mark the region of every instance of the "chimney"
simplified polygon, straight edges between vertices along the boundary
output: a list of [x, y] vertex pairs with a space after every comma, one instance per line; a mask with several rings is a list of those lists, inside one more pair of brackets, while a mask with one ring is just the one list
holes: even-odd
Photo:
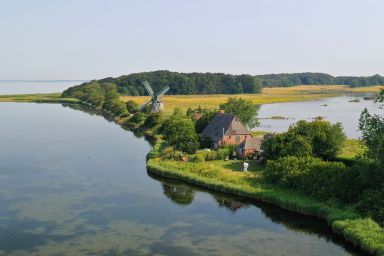
[[224, 114], [225, 112], [225, 110], [223, 109], [219, 109], [219, 113]]

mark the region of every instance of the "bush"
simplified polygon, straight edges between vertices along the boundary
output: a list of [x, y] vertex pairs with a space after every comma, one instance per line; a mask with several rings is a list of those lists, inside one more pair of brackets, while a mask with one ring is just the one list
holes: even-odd
[[367, 191], [363, 194], [362, 199], [358, 206], [358, 210], [364, 214], [365, 214], [371, 217], [376, 221], [382, 226], [384, 225], [384, 186], [380, 189]]
[[179, 114], [175, 112], [175, 114], [165, 121], [163, 127], [163, 133], [166, 137], [168, 141], [171, 145], [174, 145], [176, 149], [189, 153], [194, 153], [199, 147], [198, 135], [196, 134], [193, 121], [184, 117]]
[[106, 100], [102, 106], [102, 108], [103, 110], [112, 114], [116, 116], [122, 115], [127, 113], [127, 111], [124, 102], [123, 102], [118, 99], [108, 99], [110, 100]]
[[325, 160], [331, 160], [335, 159], [342, 149], [342, 147], [346, 137], [340, 123], [332, 125], [329, 121], [323, 121], [317, 120], [312, 122], [300, 121], [290, 127], [288, 132], [275, 135], [270, 134], [266, 135], [262, 145], [263, 155], [266, 159], [274, 160], [284, 156], [296, 156], [303, 157], [312, 156], [321, 158]]
[[126, 102], [126, 108], [129, 113], [134, 114], [139, 111], [139, 106], [135, 101], [131, 100], [130, 100]]
[[175, 149], [171, 146], [168, 146], [163, 149], [161, 153], [161, 158], [164, 159], [170, 160], [181, 161], [183, 156], [182, 152], [181, 151], [173, 150]]
[[326, 199], [335, 198], [340, 199], [340, 185], [342, 182], [342, 178], [347, 169], [344, 164], [336, 162], [325, 162], [320, 159], [311, 157], [306, 157], [286, 156], [274, 161], [268, 161], [266, 167], [264, 176], [266, 181], [286, 188], [293, 189], [303, 192], [316, 198]]
[[292, 133], [297, 136], [301, 136], [307, 139], [311, 145], [313, 150], [313, 156], [321, 158], [325, 160], [331, 160], [336, 158], [341, 152], [343, 144], [346, 138], [341, 123], [332, 124], [328, 121], [317, 120], [312, 122], [308, 122], [303, 120], [298, 122], [294, 125], [289, 128], [288, 133]]
[[134, 114], [129, 120], [130, 122], [134, 122], [132, 123], [138, 124], [142, 122], [146, 119], [146, 114], [145, 114], [142, 112], [138, 112]]
[[200, 155], [205, 158], [203, 159], [207, 161], [218, 160], [225, 160], [227, 156], [230, 156], [231, 151], [230, 147], [224, 147], [226, 148], [221, 148], [218, 150], [198, 150], [195, 155], [199, 154]]
[[195, 154], [190, 156], [189, 159], [190, 162], [199, 163], [201, 163], [205, 161], [205, 155], [201, 153], [197, 153]]
[[160, 112], [156, 112], [154, 113], [150, 113], [145, 120], [144, 125], [145, 127], [150, 128], [160, 125], [164, 122], [164, 114]]

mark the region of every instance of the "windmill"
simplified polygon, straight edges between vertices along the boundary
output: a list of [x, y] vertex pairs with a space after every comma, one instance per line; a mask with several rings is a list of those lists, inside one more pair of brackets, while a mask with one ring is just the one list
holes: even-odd
[[152, 88], [148, 82], [149, 81], [144, 81], [143, 84], [146, 90], [151, 97], [151, 99], [147, 102], [141, 105], [139, 108], [141, 110], [146, 106], [149, 104], [151, 104], [151, 112], [158, 112], [163, 110], [164, 108], [162, 100], [162, 96], [170, 89], [169, 86], [164, 87], [161, 91], [155, 94]]

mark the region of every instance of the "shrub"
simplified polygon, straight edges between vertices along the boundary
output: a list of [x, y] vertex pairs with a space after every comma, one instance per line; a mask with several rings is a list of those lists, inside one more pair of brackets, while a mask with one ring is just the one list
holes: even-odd
[[275, 160], [283, 156], [289, 156], [289, 155], [302, 157], [309, 156], [319, 157], [325, 160], [330, 160], [335, 159], [337, 155], [341, 152], [346, 136], [343, 132], [343, 129], [340, 123], [332, 125], [329, 121], [322, 121], [318, 120], [311, 122], [304, 121], [302, 120], [293, 125], [289, 128], [288, 132], [275, 135], [270, 134], [265, 136], [263, 144], [262, 143], [263, 154], [266, 159]]
[[201, 163], [205, 161], [205, 155], [201, 153], [197, 153], [195, 154], [190, 156], [189, 159], [190, 162], [199, 163]]
[[343, 128], [340, 123], [332, 124], [328, 121], [317, 120], [312, 122], [309, 122], [301, 120], [294, 125], [289, 128], [288, 133], [305, 137], [309, 141], [312, 146], [314, 156], [319, 157], [325, 160], [335, 159], [340, 152], [341, 154], [342, 147], [346, 137], [343, 131]]
[[174, 149], [172, 146], [169, 146], [164, 148], [161, 154], [162, 159], [166, 159], [170, 160], [181, 161], [183, 156], [182, 152]]
[[299, 135], [297, 136], [290, 136], [288, 135], [286, 139], [287, 139], [287, 141], [280, 154], [282, 156], [286, 156], [291, 155], [299, 157], [307, 157], [312, 156], [313, 150], [312, 151], [312, 146], [308, 140], [304, 137]]
[[130, 100], [126, 102], [126, 108], [129, 113], [134, 114], [139, 111], [139, 106], [135, 101], [131, 100]]
[[144, 125], [145, 127], [150, 128], [154, 127], [163, 123], [164, 119], [164, 114], [160, 112], [156, 112], [154, 113], [150, 113], [145, 120]]
[[132, 123], [138, 124], [142, 122], [146, 119], [146, 114], [145, 114], [142, 112], [138, 112], [134, 114], [129, 120], [130, 122], [134, 122]]
[[358, 206], [358, 210], [364, 214], [365, 214], [371, 217], [381, 225], [383, 226], [384, 224], [384, 199], [383, 201], [384, 195], [384, 186], [376, 190], [369, 190], [364, 193], [362, 197], [362, 199]]
[[193, 121], [182, 116], [179, 113], [175, 112], [175, 114], [165, 121], [163, 127], [163, 132], [167, 139], [170, 144], [175, 146], [176, 149], [189, 153], [193, 153], [199, 148], [198, 135], [196, 134]]
[[123, 102], [118, 99], [108, 99], [103, 103], [102, 108], [103, 110], [108, 112], [116, 116], [123, 115], [121, 114], [126, 114], [127, 112], [124, 102]]
[[342, 182], [342, 178], [347, 169], [344, 164], [336, 162], [325, 162], [318, 158], [306, 157], [286, 156], [274, 161], [269, 160], [267, 163], [264, 176], [266, 181], [279, 185], [283, 187], [297, 190], [305, 193], [317, 198], [327, 199], [340, 197], [340, 185]]

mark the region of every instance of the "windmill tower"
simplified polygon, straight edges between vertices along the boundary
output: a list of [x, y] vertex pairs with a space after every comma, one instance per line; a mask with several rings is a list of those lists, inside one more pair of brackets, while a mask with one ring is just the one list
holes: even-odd
[[151, 104], [151, 112], [156, 112], [163, 111], [164, 107], [162, 100], [162, 96], [170, 89], [169, 86], [164, 87], [160, 92], [156, 93], [154, 93], [154, 92], [148, 81], [144, 81], [143, 84], [146, 90], [151, 97], [151, 99], [147, 102], [141, 105], [139, 109], [141, 110], [146, 106], [149, 104]]

